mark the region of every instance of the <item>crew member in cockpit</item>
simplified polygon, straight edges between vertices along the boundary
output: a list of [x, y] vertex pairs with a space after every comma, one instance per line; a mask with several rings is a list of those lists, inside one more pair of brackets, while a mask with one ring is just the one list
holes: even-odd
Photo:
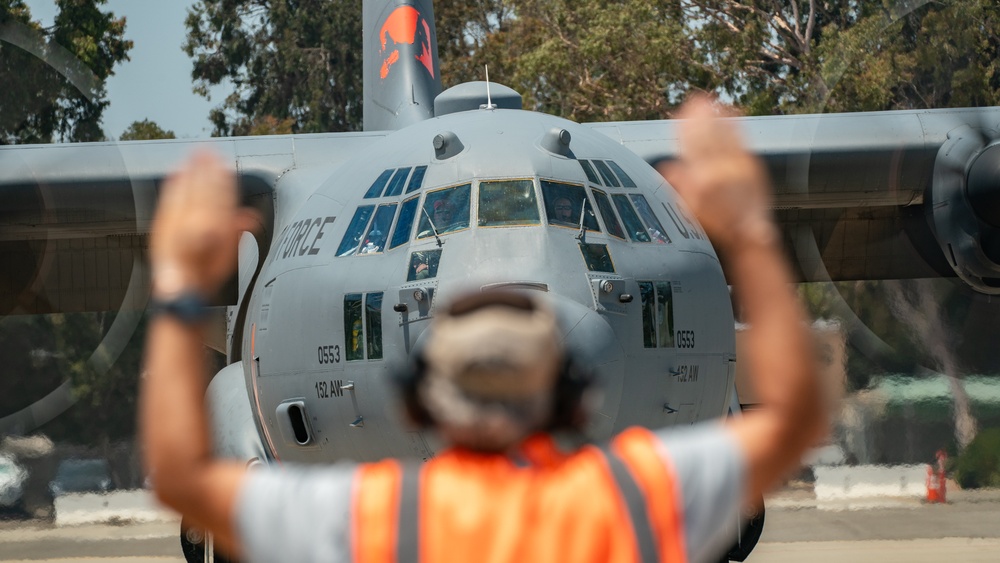
[[434, 202], [434, 207], [433, 218], [434, 226], [439, 234], [451, 231], [455, 228], [454, 214], [454, 207], [447, 198]]
[[575, 226], [579, 220], [575, 219], [576, 211], [572, 202], [569, 198], [562, 196], [556, 198], [553, 204], [553, 223], [562, 224], [569, 226]]

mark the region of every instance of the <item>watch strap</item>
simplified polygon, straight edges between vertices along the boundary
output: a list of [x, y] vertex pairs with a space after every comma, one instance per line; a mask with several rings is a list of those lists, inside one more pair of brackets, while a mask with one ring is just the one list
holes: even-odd
[[196, 292], [187, 291], [169, 298], [152, 298], [149, 309], [151, 316], [169, 315], [185, 324], [194, 325], [206, 320], [209, 314], [208, 302]]

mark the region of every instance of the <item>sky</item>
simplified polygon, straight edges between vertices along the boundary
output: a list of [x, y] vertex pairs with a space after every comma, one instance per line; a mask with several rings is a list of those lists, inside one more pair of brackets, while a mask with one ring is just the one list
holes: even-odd
[[[106, 84], [110, 103], [103, 116], [103, 128], [107, 137], [116, 140], [133, 121], [148, 119], [154, 121], [163, 129], [173, 131], [178, 138], [201, 138], [210, 136], [212, 126], [208, 119], [209, 109], [221, 103], [230, 90], [224, 86], [214, 88], [210, 101], [192, 92], [191, 60], [180, 48], [186, 37], [184, 21], [189, 8], [196, 0], [109, 0], [102, 9], [126, 18], [126, 38], [135, 42], [130, 54], [131, 60], [118, 65]], [[46, 26], [51, 24], [56, 12], [54, 0], [26, 0], [34, 18]]]

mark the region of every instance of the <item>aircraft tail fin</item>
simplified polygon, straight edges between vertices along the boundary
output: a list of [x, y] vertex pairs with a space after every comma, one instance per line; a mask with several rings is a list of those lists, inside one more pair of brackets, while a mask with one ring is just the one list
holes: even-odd
[[398, 129], [434, 116], [433, 101], [442, 90], [432, 0], [365, 0], [363, 6], [364, 52], [364, 127], [366, 131]]

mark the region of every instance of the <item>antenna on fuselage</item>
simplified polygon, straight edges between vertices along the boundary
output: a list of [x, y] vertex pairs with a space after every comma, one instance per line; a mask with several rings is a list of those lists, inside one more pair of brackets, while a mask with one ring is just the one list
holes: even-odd
[[492, 104], [491, 98], [490, 85], [488, 70], [488, 65], [484, 65], [485, 72], [486, 78], [487, 102], [485, 106], [481, 105], [479, 109], [486, 109], [490, 110], [495, 109], [499, 106]]

